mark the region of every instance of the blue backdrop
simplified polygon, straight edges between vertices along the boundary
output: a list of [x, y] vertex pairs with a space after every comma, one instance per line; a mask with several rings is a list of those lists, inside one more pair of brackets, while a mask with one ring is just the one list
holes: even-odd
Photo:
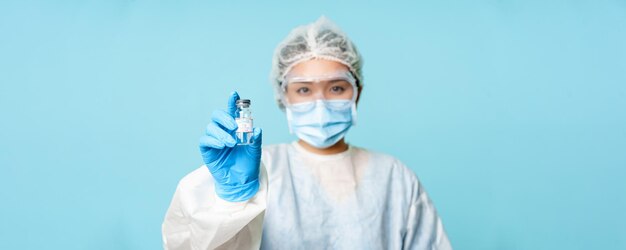
[[293, 27], [314, 21], [323, 13], [349, 33], [365, 58], [365, 87], [359, 108], [359, 124], [347, 135], [350, 143], [397, 156], [417, 173], [436, 205], [455, 249], [626, 249], [626, 84], [626, 2], [622, 0], [576, 1], [425, 1], [370, 3], [354, 1], [319, 1], [292, 3], [208, 3], [204, 1], [4, 1], [0, 2], [0, 249], [161, 249], [160, 225], [178, 180], [201, 164], [197, 143], [213, 109], [225, 107], [229, 92], [237, 89], [243, 97], [252, 99], [256, 125], [263, 127], [266, 144], [292, 141], [283, 113], [275, 106], [268, 78], [273, 50]]

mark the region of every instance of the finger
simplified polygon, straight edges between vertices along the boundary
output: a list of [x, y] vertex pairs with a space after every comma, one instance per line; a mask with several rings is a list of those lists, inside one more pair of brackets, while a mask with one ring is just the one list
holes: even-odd
[[237, 92], [235, 91], [233, 91], [230, 96], [228, 102], [228, 106], [227, 111], [230, 116], [234, 118], [235, 117], [236, 117], [237, 106], [236, 105], [236, 101], [240, 99], [240, 98]]
[[237, 125], [234, 118], [227, 113], [226, 111], [222, 110], [216, 110], [212, 113], [211, 120], [220, 125], [224, 128], [230, 131], [237, 129]]
[[199, 142], [199, 147], [204, 148], [210, 148], [221, 149], [225, 146], [223, 142], [219, 140], [214, 137], [207, 135], [203, 135], [205, 136], [201, 136]]
[[255, 148], [260, 148], [262, 144], [262, 129], [260, 128], [254, 128], [253, 130], [252, 143], [253, 144], [249, 145]]
[[230, 147], [231, 147], [235, 146], [236, 142], [234, 138], [231, 134], [220, 127], [217, 123], [213, 122], [212, 122], [207, 125], [206, 131], [206, 135], [213, 137], [217, 139], [222, 142], [225, 146]]

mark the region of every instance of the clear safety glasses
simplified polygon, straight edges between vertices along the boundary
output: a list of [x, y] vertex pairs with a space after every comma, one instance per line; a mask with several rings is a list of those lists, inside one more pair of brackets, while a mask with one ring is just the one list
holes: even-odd
[[309, 76], [287, 75], [282, 84], [282, 98], [286, 106], [303, 109], [310, 105], [314, 106], [316, 101], [320, 100], [325, 102], [329, 108], [338, 109], [343, 109], [350, 108], [356, 99], [357, 93], [356, 80], [352, 74], [348, 71], [340, 71], [320, 76]]

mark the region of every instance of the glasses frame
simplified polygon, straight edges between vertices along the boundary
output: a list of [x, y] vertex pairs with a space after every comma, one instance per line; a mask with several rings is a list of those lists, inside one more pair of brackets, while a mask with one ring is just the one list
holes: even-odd
[[[288, 74], [285, 76], [281, 82], [281, 100], [286, 107], [302, 104], [302, 103], [290, 104], [287, 98], [287, 86], [292, 83], [297, 82], [307, 82], [316, 83], [328, 81], [344, 80], [349, 83], [353, 89], [353, 94], [351, 99], [352, 103], [355, 103], [358, 95], [358, 90], [357, 81], [353, 74], [349, 71], [342, 70], [340, 71], [332, 72], [327, 74], [314, 76], [303, 76]], [[304, 103], [313, 103], [319, 100], [316, 100], [305, 102]], [[329, 101], [324, 98], [323, 101]]]

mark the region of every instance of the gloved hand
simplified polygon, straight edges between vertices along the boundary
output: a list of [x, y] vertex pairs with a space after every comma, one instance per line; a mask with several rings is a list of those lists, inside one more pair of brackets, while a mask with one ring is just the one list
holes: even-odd
[[207, 126], [205, 135], [201, 137], [199, 147], [205, 164], [208, 168], [215, 180], [215, 189], [218, 196], [223, 199], [228, 201], [235, 202], [248, 200], [256, 194], [259, 188], [259, 173], [261, 154], [262, 132], [261, 128], [253, 128], [252, 144], [248, 145], [236, 145], [236, 138], [235, 133], [237, 126], [235, 120], [237, 109], [236, 102], [239, 98], [238, 92], [233, 92], [228, 101], [228, 107], [226, 111], [222, 110], [213, 111], [211, 123]]

